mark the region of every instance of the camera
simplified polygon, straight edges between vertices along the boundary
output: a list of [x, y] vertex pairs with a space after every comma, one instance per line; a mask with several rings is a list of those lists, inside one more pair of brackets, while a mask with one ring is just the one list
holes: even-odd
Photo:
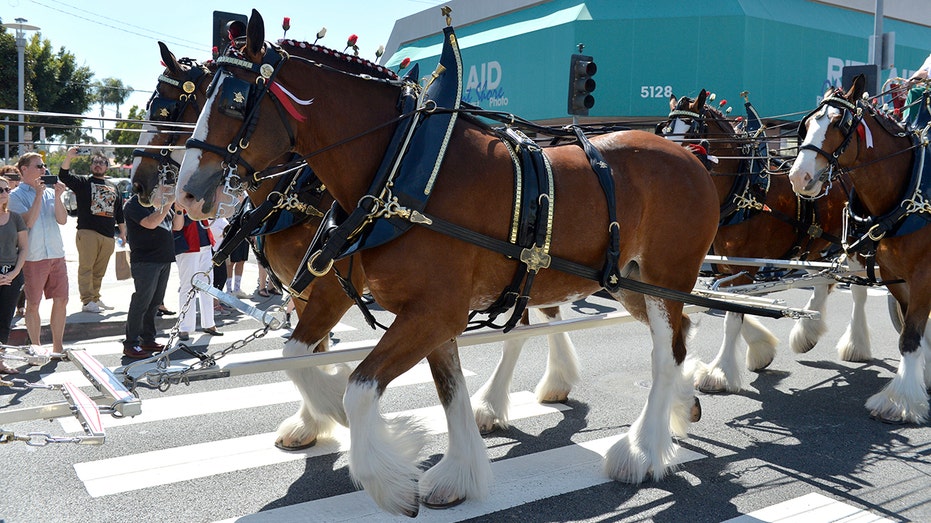
[[45, 185], [50, 187], [55, 185], [59, 180], [58, 176], [52, 175], [44, 175], [40, 177]]
[[83, 156], [87, 156], [91, 154], [91, 152], [90, 148], [80, 148], [77, 150], [77, 154]]

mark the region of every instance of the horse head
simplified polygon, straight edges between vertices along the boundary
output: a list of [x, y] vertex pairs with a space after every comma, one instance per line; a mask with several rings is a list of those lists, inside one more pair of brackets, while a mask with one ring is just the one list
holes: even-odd
[[[260, 14], [253, 10], [243, 39], [216, 60], [219, 67], [181, 165], [176, 198], [195, 218], [229, 214], [246, 190], [256, 187], [269, 177], [262, 171], [295, 153], [313, 157], [327, 171], [344, 173], [350, 168], [373, 171], [380, 159], [377, 154], [360, 158], [350, 147], [339, 148], [334, 142], [350, 142], [369, 134], [381, 136], [387, 144], [393, 125], [378, 128], [374, 122], [386, 123], [396, 116], [396, 96], [388, 103], [372, 104], [379, 108], [359, 112], [358, 101], [372, 99], [354, 90], [378, 84], [381, 89], [387, 85], [379, 81], [397, 78], [393, 72], [362, 59], [304, 42], [282, 41], [277, 45], [266, 42], [264, 23]], [[333, 114], [357, 116], [346, 123], [339, 117], [340, 125], [332, 124]]]
[[208, 66], [189, 58], [176, 59], [163, 42], [158, 43], [165, 68], [147, 105], [146, 123], [138, 141], [139, 148], [133, 151], [132, 188], [142, 205], [161, 207], [171, 202], [178, 171], [184, 152], [179, 146], [190, 136], [189, 126], [176, 124], [193, 124], [199, 116], [207, 88], [214, 73]]
[[676, 98], [675, 95], [670, 96], [670, 112], [666, 121], [658, 126], [659, 134], [671, 140], [678, 142], [683, 142], [702, 137], [707, 131], [704, 112], [707, 93], [703, 88], [696, 99], [692, 99], [688, 97]]
[[858, 154], [858, 148], [849, 146], [857, 134], [858, 127], [862, 125], [864, 108], [858, 104], [865, 90], [865, 76], [857, 75], [846, 93], [839, 89], [829, 89], [816, 109], [803, 118], [799, 125], [799, 149], [797, 157], [789, 173], [789, 177], [794, 191], [800, 195], [808, 197], [817, 197], [839, 172], [843, 167], [852, 165]]

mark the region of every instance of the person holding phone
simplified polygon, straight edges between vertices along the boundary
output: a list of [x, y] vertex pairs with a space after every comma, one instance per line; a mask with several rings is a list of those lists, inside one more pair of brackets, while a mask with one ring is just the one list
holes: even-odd
[[101, 285], [115, 248], [114, 232], [118, 227], [120, 239], [124, 244], [126, 240], [126, 228], [123, 212], [124, 202], [119, 190], [106, 176], [109, 168], [109, 161], [105, 155], [98, 153], [93, 154], [90, 159], [91, 175], [77, 175], [70, 172], [71, 163], [81, 153], [77, 147], [71, 147], [67, 151], [59, 172], [59, 179], [74, 192], [77, 205], [77, 223], [75, 241], [78, 254], [78, 287], [83, 312], [98, 313], [114, 309], [101, 300]]
[[32, 344], [41, 345], [41, 320], [39, 314], [39, 305], [43, 295], [52, 301], [50, 328], [52, 336], [53, 355], [61, 356], [63, 352], [63, 340], [69, 289], [64, 247], [60, 227], [66, 223], [68, 215], [61, 198], [67, 187], [56, 179], [54, 184], [47, 185], [42, 177], [48, 174], [42, 156], [37, 153], [26, 153], [16, 162], [21, 174], [21, 184], [10, 193], [9, 210], [21, 215], [29, 229], [27, 258], [22, 271], [25, 278], [26, 309], [25, 320], [28, 335]]

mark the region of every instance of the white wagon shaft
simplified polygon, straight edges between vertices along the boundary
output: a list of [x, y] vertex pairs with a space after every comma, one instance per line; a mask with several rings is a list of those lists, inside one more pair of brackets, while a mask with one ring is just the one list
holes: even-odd
[[[90, 397], [74, 384], [67, 382], [60, 385], [48, 385], [29, 383], [22, 379], [0, 380], [0, 385], [16, 390], [37, 389], [59, 390], [65, 400], [36, 407], [4, 410], [0, 411], [0, 443], [22, 441], [31, 446], [43, 446], [54, 443], [103, 444], [106, 437], [101, 418], [102, 413], [117, 417], [134, 416], [141, 413], [141, 400], [126, 388], [113, 372], [102, 364], [83, 349], [67, 349], [67, 359], [77, 366], [97, 391], [97, 395]], [[65, 437], [55, 437], [46, 432], [30, 432], [24, 435], [18, 435], [3, 429], [4, 425], [17, 422], [73, 416], [77, 418], [85, 432], [85, 436]], [[4, 359], [13, 359], [39, 365], [49, 362], [51, 357], [46, 348], [35, 346], [3, 346], [8, 351], [14, 351], [22, 354], [4, 354]]]

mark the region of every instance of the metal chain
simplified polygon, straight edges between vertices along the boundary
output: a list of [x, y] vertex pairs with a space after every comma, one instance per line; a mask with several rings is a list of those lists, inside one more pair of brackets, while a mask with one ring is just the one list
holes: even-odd
[[[271, 324], [267, 324], [262, 328], [258, 329], [244, 339], [234, 342], [228, 347], [210, 354], [200, 356], [200, 360], [183, 369], [172, 371], [167, 370], [170, 363], [170, 354], [176, 350], [162, 352], [156, 359], [156, 369], [147, 371], [137, 378], [131, 378], [130, 391], [135, 393], [138, 382], [143, 379], [151, 386], [157, 387], [159, 391], [164, 392], [168, 390], [172, 384], [183, 383], [189, 385], [190, 381], [188, 376], [192, 371], [215, 366], [218, 360], [224, 357], [228, 354], [245, 346], [257, 339], [264, 337], [271, 328]], [[180, 309], [177, 321], [170, 331], [166, 347], [173, 347], [180, 330], [180, 322], [190, 308], [197, 290], [193, 285]], [[281, 309], [280, 305], [268, 309], [273, 312]], [[208, 276], [204, 272], [194, 274], [193, 279], [200, 275]], [[124, 370], [128, 371], [132, 367], [128, 367]]]
[[156, 387], [160, 392], [165, 392], [174, 384], [190, 384], [189, 374], [194, 371], [215, 366], [217, 362], [231, 352], [242, 348], [257, 339], [264, 337], [271, 328], [271, 325], [266, 325], [245, 338], [234, 342], [226, 348], [204, 356], [198, 361], [181, 370], [172, 371], [166, 370], [170, 362], [167, 354], [159, 358], [157, 369], [146, 372], [138, 378], [134, 379], [130, 390], [135, 391], [136, 384], [143, 379], [150, 385]]
[[0, 445], [17, 441], [25, 442], [27, 446], [42, 447], [54, 443], [74, 443], [79, 444], [83, 442], [84, 437], [57, 437], [53, 436], [49, 433], [43, 432], [28, 432], [25, 436], [17, 435], [10, 431], [4, 431], [0, 430]]

